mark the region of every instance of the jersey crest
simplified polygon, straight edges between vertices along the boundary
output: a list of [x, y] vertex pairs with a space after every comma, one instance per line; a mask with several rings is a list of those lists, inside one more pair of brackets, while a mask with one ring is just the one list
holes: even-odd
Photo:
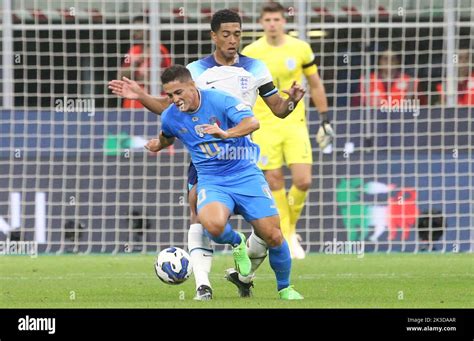
[[251, 81], [249, 76], [239, 76], [238, 81], [240, 86], [240, 90], [243, 91], [247, 91], [250, 89]]
[[297, 64], [295, 59], [293, 58], [288, 58], [286, 61], [286, 65], [288, 69], [288, 70], [292, 71], [296, 69]]

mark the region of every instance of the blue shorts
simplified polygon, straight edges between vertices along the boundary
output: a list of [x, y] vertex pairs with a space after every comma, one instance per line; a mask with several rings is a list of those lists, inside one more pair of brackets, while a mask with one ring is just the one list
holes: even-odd
[[188, 169], [188, 192], [197, 184], [198, 180], [198, 176], [197, 171], [193, 163], [191, 162]]
[[246, 175], [239, 174], [239, 178], [232, 177], [232, 179], [224, 179], [221, 184], [217, 184], [213, 181], [207, 181], [201, 178], [198, 184], [198, 196], [197, 205], [198, 213], [206, 205], [213, 202], [219, 202], [225, 205], [232, 214], [238, 214], [243, 216], [247, 222], [266, 217], [278, 215], [277, 208], [268, 185], [262, 173], [259, 170], [260, 174]]

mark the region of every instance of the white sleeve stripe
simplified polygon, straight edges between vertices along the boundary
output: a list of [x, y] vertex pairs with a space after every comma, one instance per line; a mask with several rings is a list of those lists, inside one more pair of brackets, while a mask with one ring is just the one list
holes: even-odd
[[278, 92], [278, 90], [276, 87], [269, 92], [265, 94], [262, 94], [259, 96], [264, 97], [268, 97]]

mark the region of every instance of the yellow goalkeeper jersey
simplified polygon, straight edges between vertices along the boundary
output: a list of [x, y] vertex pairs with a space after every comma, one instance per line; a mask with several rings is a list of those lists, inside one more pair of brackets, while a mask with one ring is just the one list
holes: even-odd
[[[314, 62], [314, 54], [309, 44], [299, 39], [285, 35], [285, 44], [276, 47], [269, 44], [264, 36], [247, 46], [242, 50], [242, 54], [263, 61], [271, 73], [274, 83], [280, 92], [280, 95], [284, 98], [289, 97], [281, 91], [289, 89], [294, 81], [302, 85], [303, 75], [308, 76], [317, 73], [317, 67]], [[301, 100], [293, 112], [283, 120], [276, 117], [261, 98], [259, 97], [254, 108], [254, 113], [261, 123], [263, 127], [270, 125], [273, 127], [286, 126], [289, 124], [306, 123], [305, 107], [304, 100]]]

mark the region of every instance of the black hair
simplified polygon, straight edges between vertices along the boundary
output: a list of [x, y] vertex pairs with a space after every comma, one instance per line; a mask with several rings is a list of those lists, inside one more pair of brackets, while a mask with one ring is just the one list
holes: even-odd
[[216, 33], [220, 28], [221, 24], [226, 23], [238, 23], [242, 26], [242, 20], [239, 14], [236, 12], [229, 9], [223, 9], [214, 13], [211, 20], [211, 30]]
[[162, 85], [178, 80], [181, 82], [185, 82], [193, 79], [190, 72], [186, 67], [182, 65], [176, 64], [165, 69], [162, 75], [161, 76]]

